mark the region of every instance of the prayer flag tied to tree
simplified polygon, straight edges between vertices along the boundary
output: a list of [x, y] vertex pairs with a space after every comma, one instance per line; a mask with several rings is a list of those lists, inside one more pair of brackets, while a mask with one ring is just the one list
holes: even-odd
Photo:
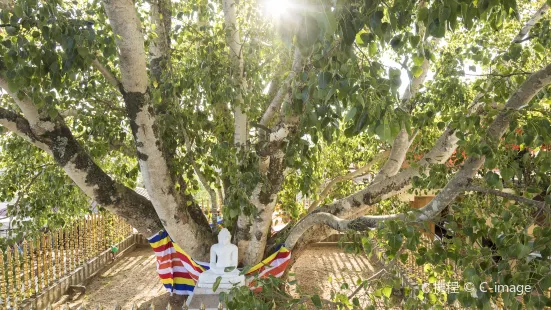
[[[194, 289], [200, 274], [204, 271], [209, 269], [209, 263], [199, 262], [194, 260], [188, 255], [177, 245], [172, 240], [166, 231], [162, 231], [152, 236], [148, 240], [156, 255], [157, 269], [160, 279], [164, 286], [171, 294], [182, 295], [191, 295]], [[281, 277], [290, 261], [291, 256], [291, 252], [282, 245], [276, 251], [261, 262], [252, 267], [245, 273], [248, 285], [255, 291], [260, 291], [262, 287], [256, 287], [254, 278], [266, 278], [270, 276]]]
[[[19, 219], [14, 222], [22, 232], [62, 226], [74, 217], [89, 213], [89, 200], [124, 219], [145, 237], [164, 230], [186, 255], [205, 262], [215, 241], [217, 213], [221, 213], [239, 251], [239, 265], [256, 266], [280, 243], [291, 253], [287, 271], [309, 246], [338, 232], [355, 231], [350, 247], [358, 253], [370, 252], [374, 239], [391, 267], [397, 259], [435, 267], [429, 272], [453, 282], [447, 262], [454, 261], [454, 271], [473, 283], [490, 277], [501, 284], [532, 283], [540, 296], [522, 302], [541, 308], [551, 303], [543, 294], [551, 284], [548, 258], [551, 254], [551, 129], [551, 28], [548, 0], [133, 0], [0, 0], [0, 201], [9, 203], [8, 212]], [[464, 307], [483, 307], [505, 299], [509, 309], [520, 305], [514, 295], [487, 294], [477, 298], [462, 293], [456, 297]], [[455, 301], [442, 295], [428, 297], [421, 292], [407, 299], [412, 308], [439, 306]], [[431, 247], [422, 245], [430, 223], [443, 227], [441, 238]], [[396, 272], [389, 272], [377, 282], [378, 289], [401, 289]], [[429, 192], [434, 198], [413, 211], [406, 199]], [[289, 224], [273, 235], [274, 216]], [[209, 211], [200, 208], [198, 201], [210, 199]], [[136, 187], [145, 187], [147, 195], [136, 193]], [[308, 209], [298, 198], [313, 201]], [[390, 300], [389, 295], [370, 296]], [[543, 259], [527, 259], [537, 254]]]

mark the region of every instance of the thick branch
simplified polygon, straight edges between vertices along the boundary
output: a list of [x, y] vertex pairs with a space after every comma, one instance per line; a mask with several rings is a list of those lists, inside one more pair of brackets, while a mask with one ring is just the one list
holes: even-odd
[[149, 2], [151, 7], [150, 14], [151, 24], [155, 26], [155, 30], [156, 36], [153, 38], [149, 47], [151, 75], [154, 80], [161, 84], [163, 71], [167, 69], [170, 58], [170, 41], [171, 19], [172, 16], [171, 11], [171, 1], [165, 0], [153, 0]]
[[353, 179], [364, 175], [371, 170], [372, 166], [378, 163], [389, 155], [391, 151], [386, 151], [379, 153], [369, 162], [365, 165], [354, 171], [334, 178], [326, 185], [320, 194], [317, 200], [312, 203], [308, 209], [308, 212], [310, 212], [317, 208], [322, 201], [327, 197], [332, 190], [335, 185], [341, 182]]
[[538, 10], [527, 23], [523, 26], [517, 35], [513, 40], [513, 43], [521, 43], [525, 37], [530, 31], [545, 14], [549, 8], [549, 4], [545, 3]]
[[383, 216], [364, 216], [349, 220], [342, 219], [332, 214], [323, 212], [315, 213], [307, 217], [296, 225], [288, 236], [285, 242], [285, 246], [289, 248], [293, 248], [302, 235], [311, 227], [315, 225], [324, 225], [341, 232], [350, 230], [359, 231], [364, 231], [372, 229], [376, 227], [377, 223], [387, 220], [399, 219], [404, 218], [404, 214], [389, 215]]
[[293, 62], [291, 70], [288, 75], [283, 82], [281, 86], [278, 90], [275, 96], [270, 103], [268, 107], [264, 113], [260, 121], [260, 125], [264, 126], [268, 126], [270, 122], [273, 118], [280, 110], [282, 104], [285, 99], [289, 93], [289, 88], [292, 82], [296, 75], [300, 71], [303, 62], [303, 58], [299, 48], [296, 48], [294, 53]]
[[[402, 219], [412, 214], [416, 215], [416, 221], [422, 222], [430, 219], [438, 214], [463, 191], [468, 187], [473, 178], [484, 162], [485, 157], [469, 157], [454, 177], [434, 199], [421, 209], [409, 212], [405, 214], [398, 214], [383, 216], [365, 216], [349, 221], [333, 216], [335, 212], [318, 216], [317, 215], [321, 213], [314, 213], [304, 218], [291, 232], [286, 241], [286, 247], [293, 248], [301, 236], [311, 227], [315, 225], [325, 225], [340, 231], [349, 229], [358, 230], [365, 230], [371, 228], [375, 228], [379, 222], [391, 219]], [[484, 140], [488, 142], [497, 141], [501, 138], [509, 126], [511, 114], [510, 110], [519, 110], [526, 106], [533, 97], [542, 89], [551, 83], [551, 65], [548, 66], [530, 76], [507, 101], [505, 108], [494, 120], [488, 129], [487, 134]]]
[[54, 158], [57, 163], [86, 195], [99, 203], [108, 210], [124, 218], [140, 232], [146, 235], [150, 235], [162, 229], [161, 224], [150, 201], [128, 188], [117, 183], [98, 166], [93, 161], [82, 147], [75, 139], [68, 128], [62, 123], [58, 122], [53, 130], [39, 135], [34, 132], [29, 122], [24, 117], [0, 107], [0, 125], [43, 150]]
[[493, 189], [483, 187], [479, 186], [472, 185], [465, 188], [466, 191], [472, 191], [489, 194], [497, 196], [516, 201], [537, 207], [541, 207], [545, 205], [545, 201], [538, 201], [530, 199], [520, 196], [505, 192]]
[[235, 99], [233, 111], [234, 113], [234, 143], [239, 148], [246, 148], [248, 135], [247, 120], [247, 116], [244, 110], [244, 100], [243, 96], [246, 88], [244, 76], [244, 63], [241, 39], [239, 33], [236, 15], [236, 4], [234, 0], [224, 0], [222, 1], [225, 20], [226, 34], [226, 39], [229, 51], [232, 67], [232, 76], [237, 87], [237, 93]]
[[389, 158], [383, 166], [372, 182], [375, 183], [379, 182], [385, 179], [398, 173], [405, 159], [410, 146], [414, 138], [410, 139], [408, 134], [406, 130], [402, 129], [398, 134], [393, 143], [390, 154]]
[[112, 72], [96, 58], [92, 62], [93, 67], [95, 67], [104, 77], [112, 86], [118, 89], [120, 86], [120, 82]]
[[45, 150], [50, 156], [51, 154], [49, 148], [43, 143], [37, 140], [34, 133], [28, 120], [16, 113], [0, 107], [0, 125], [11, 132], [16, 134], [25, 140], [35, 145], [41, 149]]
[[46, 121], [41, 119], [41, 116], [39, 111], [34, 105], [28, 96], [24, 96], [23, 99], [19, 99], [20, 97], [15, 93], [10, 90], [8, 85], [8, 81], [0, 75], [0, 87], [14, 100], [16, 104], [21, 110], [23, 114], [28, 121], [32, 129], [41, 134], [45, 132], [53, 129], [54, 125], [52, 122]]

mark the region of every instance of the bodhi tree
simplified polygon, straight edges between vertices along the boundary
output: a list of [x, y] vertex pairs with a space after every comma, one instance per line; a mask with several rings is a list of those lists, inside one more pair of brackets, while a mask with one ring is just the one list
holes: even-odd
[[[138, 0], [64, 1], [19, 0], [2, 2], [0, 37], [0, 105], [2, 185], [0, 199], [17, 202], [10, 206], [10, 213], [34, 219], [25, 226], [62, 225], [69, 217], [86, 211], [89, 198], [122, 217], [147, 237], [164, 228], [184, 251], [203, 261], [216, 237], [194, 196], [201, 182], [211, 198], [212, 220], [221, 208], [225, 226], [232, 230], [242, 265], [255, 264], [281, 242], [293, 252], [293, 264], [307, 246], [341, 230], [363, 232], [362, 249], [368, 251], [374, 237], [386, 251], [385, 260], [403, 259], [403, 250], [408, 249], [420, 265], [429, 263], [444, 274], [445, 259], [453, 259], [466, 280], [481, 281], [489, 277], [502, 284], [529, 279], [541, 292], [550, 286], [549, 265], [525, 259], [530, 253], [551, 254], [548, 223], [551, 157], [548, 151], [551, 135], [549, 86], [551, 82], [549, 14], [546, 1], [485, 0], [433, 1], [271, 1]], [[420, 244], [423, 222], [446, 220], [447, 237], [429, 250]], [[402, 193], [420, 193], [428, 189], [437, 195], [423, 208], [413, 211], [394, 198]], [[271, 226], [276, 205], [293, 218], [286, 228], [272, 235]], [[462, 303], [484, 303], [496, 296], [482, 293], [477, 300], [460, 294]], [[313, 201], [307, 209], [295, 202], [298, 194]], [[149, 199], [132, 190], [142, 182], [147, 190]], [[513, 305], [518, 299], [500, 296]], [[549, 302], [541, 294], [536, 302]], [[536, 228], [528, 233], [527, 228], [536, 222]], [[505, 259], [495, 263], [496, 254]], [[493, 247], [480, 245], [483, 239]]]

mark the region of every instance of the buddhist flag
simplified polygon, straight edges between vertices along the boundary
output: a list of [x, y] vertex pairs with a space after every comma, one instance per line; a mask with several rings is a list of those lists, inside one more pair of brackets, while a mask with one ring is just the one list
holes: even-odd
[[[156, 254], [157, 270], [163, 286], [172, 294], [181, 295], [190, 295], [192, 294], [200, 274], [204, 271], [209, 269], [209, 264], [195, 261], [173, 242], [166, 231], [162, 231], [147, 239]], [[277, 251], [258, 264], [254, 266], [245, 274], [248, 285], [256, 291], [262, 289], [257, 287], [254, 281], [255, 277], [261, 278], [265, 278], [270, 276], [279, 277], [283, 274], [291, 258], [291, 254], [289, 250], [282, 246], [280, 246]]]

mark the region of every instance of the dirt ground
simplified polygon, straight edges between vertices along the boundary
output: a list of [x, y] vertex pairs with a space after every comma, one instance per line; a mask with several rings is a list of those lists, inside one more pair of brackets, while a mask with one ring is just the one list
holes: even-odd
[[[125, 309], [131, 309], [134, 304], [139, 309], [150, 309], [151, 303], [157, 309], [165, 309], [169, 302], [169, 295], [162, 286], [157, 275], [155, 257], [151, 248], [144, 247], [137, 249], [116, 261], [88, 283], [84, 294], [72, 296], [69, 304], [71, 309], [97, 309], [97, 305], [102, 305], [104, 309], [113, 309], [117, 305]], [[324, 298], [330, 298], [332, 290], [339, 290], [343, 282], [353, 285], [358, 277], [365, 279], [382, 268], [375, 262], [371, 261], [364, 256], [347, 254], [335, 245], [316, 245], [309, 248], [299, 259], [291, 271], [295, 276], [300, 291], [309, 294], [318, 294]], [[182, 301], [171, 299], [171, 305], [180, 308]], [[62, 309], [61, 304], [55, 309]], [[353, 291], [353, 286], [348, 291]]]

